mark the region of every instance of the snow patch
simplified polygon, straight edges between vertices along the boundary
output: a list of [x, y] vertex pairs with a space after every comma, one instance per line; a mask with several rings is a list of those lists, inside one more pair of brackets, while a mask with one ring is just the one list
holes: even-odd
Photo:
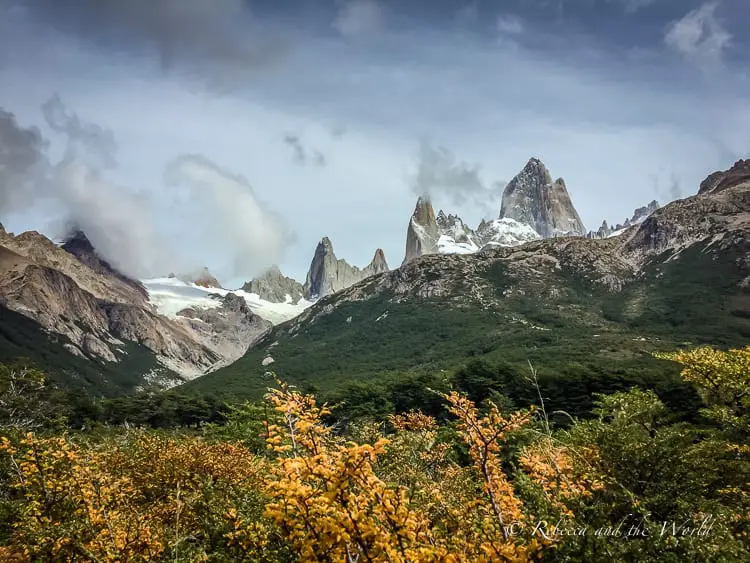
[[442, 234], [438, 241], [438, 252], [441, 254], [471, 254], [476, 252], [480, 249], [473, 241], [458, 243], [453, 236]]
[[174, 278], [156, 278], [142, 281], [149, 294], [149, 301], [156, 309], [158, 313], [171, 318], [177, 317], [179, 312], [189, 307], [204, 308], [217, 308], [221, 306], [221, 300], [217, 298], [225, 296], [230, 293], [244, 298], [251, 310], [259, 316], [275, 325], [282, 323], [297, 316], [314, 303], [301, 298], [296, 304], [292, 302], [291, 296], [287, 295], [286, 303], [275, 303], [264, 300], [256, 293], [249, 293], [242, 290], [233, 291], [217, 288], [207, 288], [183, 282]]

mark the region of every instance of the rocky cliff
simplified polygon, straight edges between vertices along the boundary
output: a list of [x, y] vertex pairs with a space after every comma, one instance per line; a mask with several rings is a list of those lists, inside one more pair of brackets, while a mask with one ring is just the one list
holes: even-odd
[[423, 255], [437, 253], [440, 234], [434, 210], [430, 199], [428, 195], [422, 195], [418, 200], [408, 226], [404, 264]]
[[550, 238], [560, 236], [585, 236], [586, 232], [581, 219], [572, 202], [563, 179], [552, 180], [550, 173], [540, 160], [532, 157], [522, 171], [509, 182], [503, 193], [499, 219], [507, 218], [530, 226], [543, 238]]
[[148, 293], [145, 287], [141, 283], [126, 276], [119, 271], [98, 255], [93, 245], [83, 231], [79, 229], [73, 229], [67, 237], [61, 247], [62, 249], [76, 257], [80, 262], [86, 265], [96, 273], [109, 278], [113, 278], [132, 288], [141, 295], [144, 299], [148, 300]]
[[324, 237], [317, 246], [303, 289], [305, 299], [314, 299], [326, 296], [344, 289], [372, 275], [388, 271], [388, 266], [382, 249], [377, 249], [372, 261], [363, 269], [350, 265], [343, 259], [338, 259], [335, 254], [329, 237]]
[[716, 172], [707, 177], [701, 184], [699, 190], [699, 194], [715, 193], [740, 185], [750, 182], [750, 159], [737, 161], [729, 170]]
[[248, 293], [253, 293], [258, 295], [262, 299], [274, 303], [284, 303], [288, 301], [293, 303], [297, 303], [304, 297], [304, 290], [302, 284], [291, 278], [284, 276], [277, 265], [274, 265], [262, 275], [244, 284], [242, 290]]

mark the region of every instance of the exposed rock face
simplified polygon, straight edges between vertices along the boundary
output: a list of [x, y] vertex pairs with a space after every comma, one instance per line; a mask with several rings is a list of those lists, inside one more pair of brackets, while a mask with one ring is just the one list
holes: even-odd
[[197, 342], [187, 330], [170, 320], [153, 313], [150, 308], [139, 302], [131, 303], [101, 299], [79, 286], [72, 277], [62, 271], [39, 264], [28, 256], [22, 256], [4, 247], [0, 247], [0, 297], [4, 306], [36, 321], [46, 330], [65, 336], [79, 355], [111, 362], [118, 361], [124, 352], [124, 341], [136, 342], [152, 350], [163, 365], [186, 377], [202, 374], [221, 359], [217, 353]]
[[511, 180], [504, 190], [499, 218], [509, 218], [530, 226], [543, 238], [550, 238], [560, 236], [585, 236], [586, 232], [581, 219], [573, 205], [563, 178], [553, 181], [549, 172], [540, 160], [532, 158], [520, 173]]
[[601, 239], [608, 238], [616, 229], [611, 228], [605, 219], [600, 227], [597, 231], [591, 231], [587, 234], [587, 238], [596, 239]]
[[505, 187], [499, 219], [492, 221], [482, 221], [476, 230], [469, 229], [459, 216], [445, 214], [442, 210], [435, 216], [429, 196], [419, 197], [408, 227], [405, 257], [403, 265], [421, 256], [431, 254], [470, 254], [485, 248], [521, 245], [536, 240], [561, 236], [585, 236], [584, 226], [573, 205], [562, 177], [554, 182], [545, 166], [537, 159], [532, 158], [523, 170]]
[[488, 221], [482, 220], [476, 231], [469, 228], [459, 216], [451, 214], [446, 215], [441, 209], [435, 217], [429, 198], [424, 196], [419, 198], [407, 232], [406, 254], [403, 265], [423, 255], [436, 254], [470, 254], [485, 248], [499, 246], [514, 246], [541, 238], [537, 232], [530, 226], [509, 218]]
[[640, 224], [654, 212], [660, 208], [659, 204], [655, 199], [646, 206], [635, 209], [632, 217], [624, 222], [613, 227], [609, 226], [606, 219], [598, 231], [590, 231], [586, 237], [596, 239], [607, 238], [615, 234], [619, 234], [626, 229], [634, 225]]
[[657, 200], [653, 200], [646, 206], [642, 207], [636, 209], [631, 219], [627, 220], [624, 225], [625, 227], [642, 222], [644, 220], [650, 215], [661, 207], [660, 206]]
[[707, 177], [701, 184], [699, 190], [699, 194], [717, 193], [726, 189], [750, 182], [750, 159], [737, 161], [729, 170], [725, 171], [716, 172]]
[[404, 264], [422, 255], [438, 253], [439, 229], [432, 204], [428, 195], [424, 195], [419, 197], [412, 216], [410, 219], [408, 228]]
[[142, 294], [145, 299], [148, 299], [148, 293], [144, 286], [139, 282], [127, 277], [112, 266], [98, 255], [94, 247], [84, 232], [76, 228], [66, 239], [61, 248], [76, 257], [79, 261], [88, 266], [95, 272], [102, 275], [115, 278]]
[[148, 300], [148, 293], [142, 285], [118, 272], [98, 256], [90, 242], [83, 233], [76, 233], [60, 247], [39, 233], [29, 232], [14, 236], [3, 231], [0, 235], [0, 305], [36, 321], [45, 331], [66, 337], [65, 348], [79, 357], [118, 363], [128, 351], [127, 343], [134, 343], [152, 351], [159, 363], [186, 379], [203, 374], [239, 357], [255, 339], [267, 329], [268, 324], [250, 312], [243, 298], [232, 295], [227, 297], [221, 307], [207, 314], [196, 311], [192, 320], [185, 318], [170, 319], [157, 314]]
[[339, 259], [335, 256], [331, 241], [325, 236], [317, 246], [303, 289], [305, 299], [313, 299], [323, 297], [349, 287], [354, 284], [370, 276], [385, 271], [389, 271], [382, 249], [377, 249], [373, 259], [370, 264], [363, 269], [350, 265], [343, 259]]
[[147, 296], [138, 282], [126, 278], [121, 274], [108, 272], [106, 267], [101, 268], [101, 273], [82, 261], [76, 255], [55, 244], [46, 237], [35, 231], [24, 232], [16, 236], [3, 231], [0, 235], [0, 245], [26, 258], [35, 264], [56, 270], [71, 278], [76, 285], [99, 299], [107, 301], [122, 303], [136, 303], [148, 308]]
[[293, 279], [283, 275], [277, 265], [274, 265], [261, 276], [250, 281], [243, 285], [242, 290], [248, 293], [252, 293], [257, 294], [260, 298], [273, 303], [283, 303], [289, 300], [293, 303], [298, 303], [303, 297], [304, 293], [302, 284]]
[[214, 296], [223, 303], [219, 308], [211, 309], [190, 308], [180, 312], [177, 321], [186, 324], [216, 351], [220, 354], [221, 360], [211, 368], [215, 369], [233, 362], [244, 354], [250, 345], [265, 334], [274, 325], [254, 314], [249, 308], [245, 299], [235, 294], [230, 293], [222, 297]]

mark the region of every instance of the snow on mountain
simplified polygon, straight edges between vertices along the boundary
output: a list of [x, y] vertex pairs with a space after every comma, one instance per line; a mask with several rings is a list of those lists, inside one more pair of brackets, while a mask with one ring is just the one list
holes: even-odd
[[479, 226], [476, 232], [476, 237], [482, 247], [499, 246], [516, 246], [528, 242], [541, 239], [541, 237], [531, 226], [519, 222], [510, 218], [504, 218], [491, 221], [482, 221]]
[[471, 254], [477, 252], [480, 248], [471, 240], [464, 242], [456, 242], [455, 238], [451, 236], [443, 234], [438, 240], [438, 254]]
[[221, 307], [221, 301], [216, 297], [223, 297], [231, 293], [240, 297], [244, 298], [252, 312], [275, 325], [282, 323], [295, 317], [312, 305], [312, 301], [301, 299], [295, 304], [291, 296], [287, 296], [286, 303], [275, 303], [261, 299], [258, 294], [237, 290], [233, 291], [217, 288], [208, 288], [184, 282], [175, 278], [156, 278], [142, 281], [149, 294], [149, 301], [156, 309], [158, 313], [171, 318], [177, 317], [180, 311], [192, 307], [207, 309]]

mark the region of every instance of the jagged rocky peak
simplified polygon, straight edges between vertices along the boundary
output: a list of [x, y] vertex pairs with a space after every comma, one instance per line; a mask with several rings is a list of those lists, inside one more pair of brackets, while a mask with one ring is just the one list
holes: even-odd
[[88, 237], [83, 230], [77, 227], [73, 227], [63, 241], [61, 248], [68, 253], [72, 255], [95, 272], [102, 275], [113, 277], [134, 289], [143, 297], [148, 299], [148, 293], [145, 287], [138, 281], [127, 276], [114, 267], [100, 256]]
[[436, 221], [440, 235], [447, 235], [452, 237], [456, 243], [470, 243], [473, 232], [463, 221], [459, 216], [450, 214], [446, 215], [441, 209], [436, 217]]
[[345, 289], [369, 276], [389, 270], [382, 249], [377, 250], [371, 263], [363, 269], [350, 265], [343, 259], [338, 259], [334, 252], [332, 243], [328, 237], [324, 237], [318, 244], [303, 287], [303, 294], [306, 299], [320, 298]]
[[626, 220], [625, 225], [627, 226], [641, 222], [655, 211], [660, 208], [658, 201], [653, 200], [646, 206], [635, 209], [632, 217], [628, 220]]
[[432, 204], [429, 195], [425, 194], [418, 198], [414, 211], [408, 225], [406, 246], [404, 264], [420, 256], [427, 254], [433, 254], [438, 252], [439, 229]]
[[618, 223], [615, 227], [610, 227], [605, 219], [602, 224], [599, 230], [595, 231], [590, 231], [587, 235], [588, 238], [598, 239], [607, 238], [624, 230], [634, 225], [638, 225], [644, 221], [654, 212], [660, 208], [659, 204], [655, 199], [645, 206], [635, 209], [631, 218], [626, 219], [624, 223]]
[[377, 248], [375, 252], [373, 259], [369, 265], [364, 269], [373, 272], [369, 275], [372, 275], [389, 271], [389, 268], [385, 257], [384, 252], [381, 248]]
[[86, 254], [96, 254], [95, 248], [82, 229], [74, 228], [65, 239], [62, 248], [73, 254], [79, 253]]
[[284, 303], [289, 301], [296, 304], [303, 298], [304, 294], [303, 285], [294, 279], [284, 276], [277, 265], [274, 265], [260, 276], [243, 285], [242, 290], [248, 293], [253, 293], [258, 295], [261, 299], [275, 303]]
[[730, 188], [743, 184], [750, 183], [750, 159], [742, 160], [736, 162], [729, 170], [715, 172], [708, 176], [700, 185], [698, 194], [717, 193]]
[[585, 236], [586, 232], [582, 221], [573, 204], [563, 178], [554, 180], [543, 163], [538, 158], [531, 158], [522, 171], [511, 180], [504, 190], [499, 218], [503, 219], [507, 218], [530, 226], [543, 238], [574, 235]]

